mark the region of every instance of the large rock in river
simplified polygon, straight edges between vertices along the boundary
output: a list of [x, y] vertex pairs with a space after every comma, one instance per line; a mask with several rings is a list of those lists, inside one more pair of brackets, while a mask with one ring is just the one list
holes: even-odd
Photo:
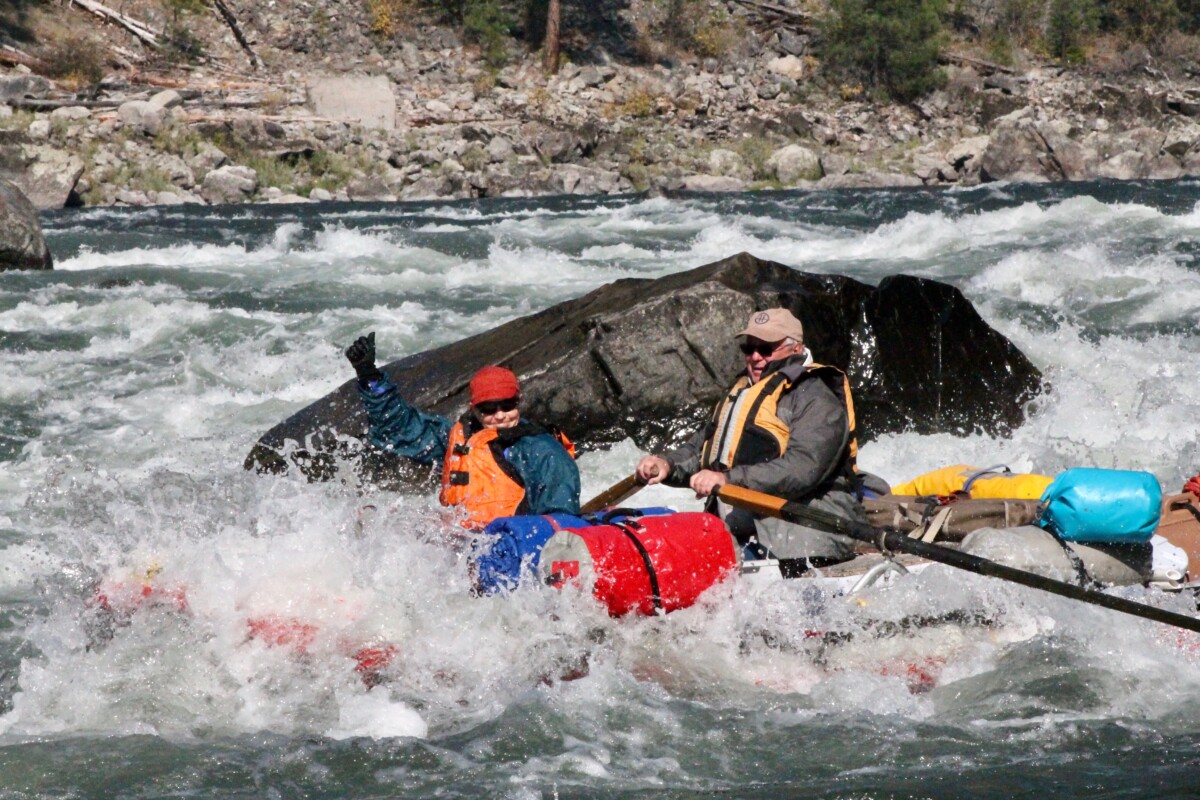
[[[885, 278], [877, 288], [843, 276], [804, 273], [743, 253], [713, 264], [654, 280], [628, 278], [468, 339], [402, 359], [383, 368], [417, 406], [454, 417], [465, 410], [469, 377], [482, 365], [499, 362], [513, 369], [521, 379], [525, 400], [522, 411], [533, 419], [559, 426], [583, 446], [598, 446], [631, 437], [643, 448], [656, 450], [693, 432], [744, 365], [733, 338], [753, 310], [781, 305], [790, 308], [805, 325], [806, 341], [818, 360], [849, 372], [859, 418], [860, 441], [897, 431], [1003, 434], [1023, 421], [1023, 405], [1040, 391], [1041, 374], [1007, 339], [989, 327], [956, 288], [933, 280], [901, 275]], [[313, 479], [331, 476], [340, 458], [358, 458], [355, 444], [367, 422], [352, 381], [266, 432], [246, 459], [246, 468], [281, 471], [292, 461]], [[364, 464], [386, 464], [386, 457], [375, 452]]]
[[0, 179], [0, 271], [15, 269], [52, 269], [51, 255], [44, 240], [36, 208], [15, 185]]

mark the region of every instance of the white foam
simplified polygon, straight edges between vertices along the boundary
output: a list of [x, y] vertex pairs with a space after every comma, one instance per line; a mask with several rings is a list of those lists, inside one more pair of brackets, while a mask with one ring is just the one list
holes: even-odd
[[[1052, 391], [1030, 404], [1028, 421], [1009, 436], [887, 434], [863, 445], [859, 463], [895, 482], [960, 461], [1045, 473], [1080, 464], [1152, 469], [1170, 490], [1200, 465], [1200, 382], [1192, 368], [1200, 342], [1183, 324], [1196, 319], [1200, 296], [1194, 268], [1168, 246], [1200, 228], [1200, 207], [1178, 216], [1085, 198], [978, 212], [914, 212], [864, 230], [821, 224], [750, 201], [733, 205], [658, 199], [578, 210], [488, 210], [470, 205], [339, 212], [314, 223], [283, 220], [258, 244], [171, 243], [103, 253], [85, 249], [58, 265], [66, 272], [150, 267], [179, 273], [180, 281], [101, 287], [53, 278], [0, 307], [0, 330], [67, 333], [87, 341], [49, 350], [5, 350], [0, 365], [0, 402], [20, 404], [41, 432], [13, 462], [0, 463], [0, 512], [20, 542], [0, 555], [0, 594], [33, 603], [46, 613], [20, 630], [37, 654], [21, 665], [17, 692], [0, 728], [12, 736], [91, 731], [179, 736], [260, 731], [347, 737], [440, 736], [496, 718], [539, 691], [538, 702], [569, 704], [607, 739], [528, 766], [530, 782], [561, 768], [598, 781], [630, 769], [677, 776], [678, 763], [614, 764], [614, 753], [643, 753], [637, 737], [678, 734], [674, 697], [723, 706], [774, 707], [781, 695], [808, 714], [870, 714], [926, 720], [946, 697], [916, 695], [887, 662], [953, 651], [942, 680], [988, 679], [1001, 651], [1049, 635], [1040, 624], [1015, 625], [1012, 641], [934, 637], [891, 652], [871, 642], [819, 662], [802, 647], [809, 626], [856, 625], [900, 611], [942, 612], [953, 600], [1007, 610], [1016, 619], [1056, 619], [1088, 646], [1110, 623], [1023, 595], [942, 574], [859, 609], [796, 586], [718, 586], [699, 606], [659, 619], [613, 620], [590, 598], [544, 590], [503, 598], [470, 598], [464, 541], [452, 536], [431, 493], [359, 492], [352, 474], [327, 484], [241, 473], [241, 460], [263, 430], [341, 385], [353, 375], [341, 351], [357, 336], [375, 329], [381, 362], [445, 344], [621, 277], [666, 275], [745, 250], [783, 263], [870, 280], [901, 271], [950, 279], [1042, 370]], [[85, 650], [83, 572], [134, 576], [160, 564], [159, 584], [186, 587], [189, 610], [139, 611], [108, 647]], [[1177, 651], [1146, 648], [1134, 658], [1116, 653], [1101, 706], [1120, 714], [1155, 715], [1117, 687], [1139, 674], [1168, 675], [1186, 661]], [[584, 497], [593, 496], [630, 473], [643, 451], [628, 441], [580, 457]], [[305, 654], [249, 634], [249, 618], [294, 619], [317, 628]], [[382, 685], [367, 691], [354, 667], [356, 647], [396, 645]], [[630, 503], [699, 509], [691, 491], [658, 486], [643, 489]], [[614, 747], [604, 721], [616, 702], [638, 713], [638, 728]], [[365, 501], [381, 509], [360, 536], [354, 524]], [[586, 653], [588, 677], [559, 681]]]

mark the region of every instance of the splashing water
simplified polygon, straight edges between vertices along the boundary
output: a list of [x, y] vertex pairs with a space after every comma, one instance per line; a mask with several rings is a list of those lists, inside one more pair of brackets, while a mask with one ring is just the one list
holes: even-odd
[[[695, 607], [654, 619], [610, 619], [592, 600], [567, 592], [523, 590], [503, 598], [470, 596], [465, 542], [452, 535], [433, 497], [243, 473], [240, 461], [261, 432], [349, 378], [341, 350], [360, 333], [375, 329], [384, 361], [457, 340], [624, 277], [660, 277], [745, 251], [808, 271], [844, 274], [869, 283], [901, 271], [953, 283], [1044, 372], [1051, 390], [1030, 404], [1027, 422], [1009, 438], [891, 435], [865, 442], [859, 463], [896, 482], [949, 463], [1001, 464], [1049, 474], [1078, 465], [1151, 470], [1169, 492], [1197, 471], [1200, 380], [1194, 374], [1200, 301], [1196, 185], [1187, 183], [760, 194], [679, 200], [622, 198], [429, 204], [61, 212], [44, 219], [57, 270], [0, 275], [0, 793], [16, 796], [676, 796], [893, 796], [902, 793], [1031, 796], [1053, 781], [1063, 797], [1168, 790], [1194, 765], [1200, 647], [1192, 636], [938, 566], [865, 593], [855, 602], [811, 582], [720, 584]], [[630, 441], [580, 458], [586, 497], [625, 476], [642, 452]], [[653, 486], [636, 503], [697, 509], [689, 493]], [[1185, 597], [1135, 595], [1187, 613]]]

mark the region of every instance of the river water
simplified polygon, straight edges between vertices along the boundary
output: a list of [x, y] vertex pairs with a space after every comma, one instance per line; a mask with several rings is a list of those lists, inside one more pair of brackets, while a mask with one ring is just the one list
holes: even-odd
[[[662, 277], [744, 251], [807, 271], [845, 274], [869, 283], [901, 271], [953, 283], [1044, 372], [1049, 387], [1011, 438], [891, 435], [866, 442], [859, 463], [896, 482], [949, 463], [997, 464], [1050, 474], [1074, 465], [1151, 470], [1170, 493], [1200, 469], [1200, 246], [1200, 183], [989, 186], [965, 191], [786, 192], [677, 199], [620, 198], [452, 203], [62, 211], [43, 217], [56, 271], [0, 276], [0, 798], [735, 797], [1191, 797], [1200, 761], [1200, 642], [1158, 624], [939, 567], [866, 592], [856, 603], [806, 582], [719, 585], [697, 606], [662, 618], [611, 620], [586, 598], [549, 590], [471, 598], [462, 543], [449, 536], [432, 498], [247, 473], [240, 464], [259, 434], [351, 377], [341, 350], [360, 333], [375, 329], [382, 362], [456, 340], [624, 277]], [[641, 452], [631, 441], [580, 458], [586, 498], [626, 475]], [[384, 682], [369, 691], [354, 668], [363, 647], [390, 654]], [[904, 630], [891, 622], [963, 611], [990, 622]], [[655, 487], [637, 501], [696, 509], [688, 493]], [[1135, 588], [1125, 595], [1186, 613], [1189, 599]], [[117, 610], [115, 622], [102, 612], [97, 585]]]

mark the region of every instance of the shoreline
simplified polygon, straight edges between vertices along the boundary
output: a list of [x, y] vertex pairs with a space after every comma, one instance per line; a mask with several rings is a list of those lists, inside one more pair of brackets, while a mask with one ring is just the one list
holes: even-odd
[[[1074, 70], [1044, 64], [1012, 69], [960, 54], [945, 57], [946, 85], [908, 104], [847, 99], [825, 80], [802, 45], [778, 36], [744, 45], [751, 54], [740, 59], [691, 58], [672, 64], [568, 63], [554, 76], [546, 76], [536, 55], [527, 53], [498, 69], [488, 68], [471, 46], [419, 48], [410, 41], [354, 59], [349, 72], [306, 60], [293, 69], [143, 68], [107, 76], [87, 92], [41, 77], [22, 64], [0, 71], [0, 177], [12, 180], [38, 208], [348, 201], [430, 200], [800, 189], [973, 186], [993, 182], [1167, 179], [1200, 176], [1200, 81], [1175, 80], [1134, 67]], [[447, 30], [432, 27], [431, 44], [454, 43]]]

